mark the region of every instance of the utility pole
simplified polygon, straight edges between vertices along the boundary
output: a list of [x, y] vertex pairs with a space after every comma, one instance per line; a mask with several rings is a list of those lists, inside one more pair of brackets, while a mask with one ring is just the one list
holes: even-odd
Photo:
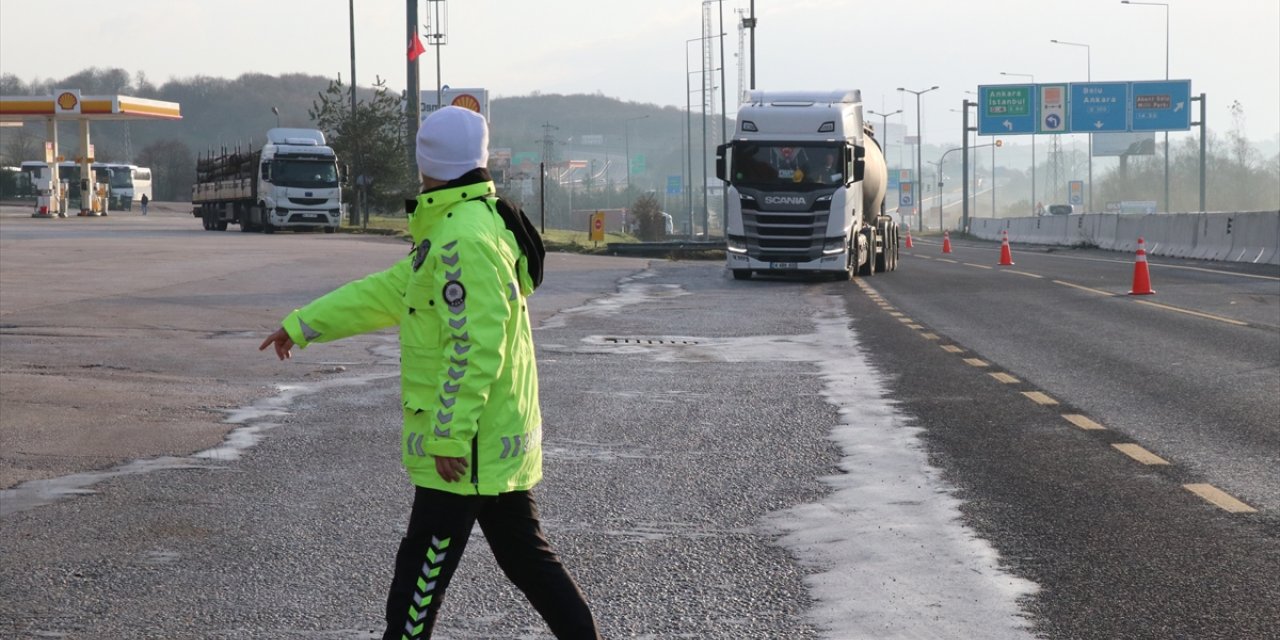
[[[416, 167], [416, 134], [421, 118], [421, 107], [419, 97], [419, 76], [418, 57], [407, 62], [406, 103], [405, 118], [406, 126], [408, 161], [410, 167]], [[406, 0], [407, 30], [405, 43], [414, 43], [417, 38], [418, 11], [417, 10], [418, 0]]]
[[427, 0], [429, 7], [427, 40], [435, 47], [436, 59], [437, 94], [436, 107], [438, 111], [442, 106], [441, 53], [441, 46], [447, 44], [447, 11], [446, 0]]
[[547, 170], [546, 168], [549, 160], [554, 142], [551, 132], [560, 129], [548, 122], [541, 126], [544, 130], [544, 134], [542, 138], [543, 149], [542, 160], [540, 163], [540, 180], [539, 184], [540, 202], [541, 232], [545, 234], [545, 224], [546, 220], [545, 203], [545, 189]]
[[[349, 0], [349, 27], [351, 78], [351, 104], [349, 117], [350, 123], [349, 130], [354, 129], [357, 122], [356, 69], [354, 16], [354, 0]], [[363, 200], [362, 188], [361, 184], [359, 138], [355, 137], [357, 149], [353, 162], [354, 171], [356, 175], [355, 179], [348, 177], [354, 187], [353, 192], [355, 196], [353, 204], [351, 203], [355, 210], [349, 214], [350, 223], [354, 225], [358, 212], [363, 208], [365, 212], [363, 219], [367, 226], [367, 207], [360, 207]]]
[[756, 43], [755, 40], [755, 31], [757, 24], [757, 19], [755, 15], [755, 0], [750, 0], [750, 16], [746, 25], [750, 32], [750, 89], [755, 91], [756, 85], [755, 62]]

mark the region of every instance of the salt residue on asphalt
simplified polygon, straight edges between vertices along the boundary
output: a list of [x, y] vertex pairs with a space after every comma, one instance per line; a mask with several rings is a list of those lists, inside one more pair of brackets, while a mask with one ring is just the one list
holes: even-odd
[[817, 603], [810, 616], [834, 638], [873, 638], [882, 640], [916, 638], [1034, 638], [1017, 602], [1037, 592], [1037, 585], [1001, 570], [996, 550], [961, 522], [960, 504], [935, 467], [931, 467], [918, 437], [920, 432], [886, 400], [886, 384], [866, 360], [839, 298], [831, 297], [816, 317], [812, 355], [825, 383], [824, 397], [838, 408], [841, 419], [830, 436], [842, 447], [841, 474], [821, 478], [833, 491], [820, 502], [798, 506], [770, 515], [765, 525], [782, 534], [781, 541], [803, 564], [816, 570], [806, 581]]
[[[820, 371], [825, 399], [839, 409], [840, 422], [832, 428], [831, 438], [842, 448], [841, 473], [819, 479], [831, 489], [821, 502], [800, 505], [768, 515], [761, 525], [812, 572], [805, 583], [817, 604], [807, 613], [828, 638], [843, 640], [863, 639], [972, 638], [991, 640], [1035, 638], [1018, 602], [1037, 592], [1037, 585], [1001, 570], [996, 550], [963, 523], [954, 490], [929, 463], [919, 437], [920, 431], [887, 400], [887, 382], [868, 364], [840, 297], [814, 294], [808, 302], [818, 310], [813, 316], [814, 332], [808, 335], [713, 338], [694, 336], [643, 336], [644, 340], [619, 344], [603, 336], [591, 336], [569, 349], [576, 352], [645, 354], [662, 361], [810, 362]], [[619, 295], [572, 311], [599, 314], [640, 302], [656, 288], [633, 281], [621, 283]], [[679, 295], [663, 289], [663, 296]]]

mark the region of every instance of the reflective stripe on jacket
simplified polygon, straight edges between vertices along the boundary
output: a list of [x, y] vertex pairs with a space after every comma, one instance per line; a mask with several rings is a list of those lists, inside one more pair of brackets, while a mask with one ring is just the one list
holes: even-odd
[[[415, 485], [457, 493], [489, 495], [532, 488], [541, 478], [541, 425], [536, 368], [526, 297], [533, 291], [524, 258], [495, 208], [492, 181], [430, 191], [419, 196], [409, 224], [415, 245], [409, 256], [384, 271], [347, 284], [291, 313], [282, 324], [298, 347], [398, 325], [401, 348], [401, 373], [404, 425], [401, 446], [404, 464]], [[433, 455], [468, 458], [468, 474], [459, 482], [447, 483], [436, 472]]]

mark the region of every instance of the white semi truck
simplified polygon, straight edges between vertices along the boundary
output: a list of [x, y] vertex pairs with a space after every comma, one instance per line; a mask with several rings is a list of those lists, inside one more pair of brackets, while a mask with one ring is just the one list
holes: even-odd
[[895, 270], [898, 259], [898, 225], [882, 211], [888, 176], [883, 154], [870, 127], [865, 125], [859, 90], [824, 92], [751, 92], [739, 110], [733, 139], [717, 149], [717, 176], [726, 183], [726, 229], [727, 267], [736, 279], [749, 279], [753, 273], [810, 273], [845, 278]]
[[334, 150], [326, 145], [323, 133], [314, 129], [274, 128], [267, 131], [267, 142], [260, 150], [226, 151], [197, 159], [197, 179], [192, 188], [193, 215], [201, 219], [206, 230], [224, 231], [229, 224], [238, 224], [243, 232], [259, 230], [270, 234], [279, 229], [321, 229], [330, 234], [340, 226], [342, 213], [341, 182], [346, 178], [339, 168]]

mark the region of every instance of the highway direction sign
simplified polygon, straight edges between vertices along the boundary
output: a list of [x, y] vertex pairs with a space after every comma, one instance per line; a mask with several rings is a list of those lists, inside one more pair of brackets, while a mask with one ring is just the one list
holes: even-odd
[[1032, 134], [1037, 131], [1036, 123], [1038, 119], [1035, 85], [988, 85], [979, 87], [979, 135], [1001, 135]]
[[1037, 88], [1038, 102], [1038, 116], [1037, 129], [1039, 133], [1068, 133], [1068, 84], [1038, 84]]
[[1190, 80], [1132, 82], [1131, 99], [1131, 131], [1142, 131], [1189, 130], [1191, 121], [1190, 106]]
[[1098, 83], [1072, 83], [1070, 87], [1071, 105], [1069, 130], [1076, 133], [1095, 132], [1122, 132], [1128, 130], [1129, 82], [1100, 82]]

